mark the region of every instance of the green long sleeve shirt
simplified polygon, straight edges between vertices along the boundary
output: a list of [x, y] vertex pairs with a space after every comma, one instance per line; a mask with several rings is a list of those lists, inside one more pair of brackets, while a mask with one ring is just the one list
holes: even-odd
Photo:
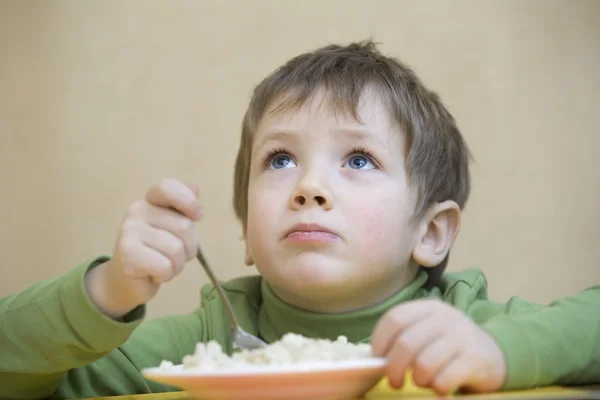
[[[108, 318], [93, 305], [85, 292], [84, 279], [86, 272], [107, 258], [99, 258], [78, 266], [62, 276], [36, 284], [20, 293], [0, 299], [0, 398], [17, 399], [62, 399], [181, 390], [144, 379], [139, 370], [157, 366], [163, 360], [180, 363], [184, 355], [193, 353], [197, 343], [215, 339], [231, 352], [229, 321], [215, 290], [210, 284], [201, 289], [201, 305], [189, 315], [175, 315], [144, 322], [145, 305], [135, 309], [119, 322]], [[365, 310], [333, 315], [311, 313], [291, 307], [278, 299], [259, 276], [238, 278], [223, 284], [244, 329], [273, 343], [289, 331], [312, 337], [334, 338], [343, 334], [352, 342], [367, 342], [378, 319], [390, 308], [401, 303], [418, 299], [439, 299], [463, 311], [495, 338], [507, 360], [508, 376], [504, 389], [530, 388], [547, 385], [568, 385], [600, 383], [600, 286], [591, 287], [576, 295], [560, 299], [548, 305], [535, 304], [516, 297], [504, 304], [488, 300], [486, 279], [479, 270], [471, 269], [462, 272], [445, 274], [440, 285], [430, 289], [425, 288], [427, 277], [424, 272], [391, 299]]]

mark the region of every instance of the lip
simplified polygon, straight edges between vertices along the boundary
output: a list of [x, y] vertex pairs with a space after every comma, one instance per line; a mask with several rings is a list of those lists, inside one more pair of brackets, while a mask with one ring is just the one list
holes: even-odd
[[310, 241], [329, 241], [342, 238], [336, 233], [332, 230], [328, 228], [318, 224], [308, 223], [301, 223], [295, 225], [291, 228], [285, 232], [283, 239], [287, 239], [293, 237], [296, 239], [299, 239], [303, 241], [309, 240]]

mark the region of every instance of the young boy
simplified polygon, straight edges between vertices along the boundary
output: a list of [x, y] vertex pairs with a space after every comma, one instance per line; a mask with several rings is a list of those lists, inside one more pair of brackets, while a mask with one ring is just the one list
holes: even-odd
[[[374, 354], [388, 358], [387, 378], [393, 387], [401, 386], [407, 370], [412, 370], [415, 383], [444, 394], [459, 388], [477, 392], [555, 384], [579, 384], [600, 382], [600, 285], [545, 307], [514, 298], [504, 305], [488, 300], [485, 277], [477, 270], [442, 275], [469, 193], [468, 150], [453, 119], [435, 94], [427, 90], [408, 67], [379, 53], [371, 42], [341, 46], [328, 46], [292, 59], [257, 86], [245, 116], [235, 171], [234, 207], [243, 227], [246, 246], [245, 263], [256, 266], [261, 276], [243, 277], [224, 284], [244, 329], [272, 343], [288, 332], [333, 339], [344, 334], [353, 342], [371, 342]], [[195, 223], [203, 215], [196, 188], [171, 178], [149, 188], [144, 198], [128, 208], [111, 257], [97, 257], [60, 277], [40, 283], [0, 301], [1, 324], [0, 397], [24, 399], [73, 398], [178, 390], [144, 380], [139, 370], [156, 366], [165, 359], [179, 364], [184, 355], [193, 353], [196, 343], [214, 339], [231, 352], [229, 320], [212, 286], [202, 288], [202, 304], [191, 315], [166, 317], [142, 324], [146, 304], [163, 284], [177, 276], [196, 251]]]

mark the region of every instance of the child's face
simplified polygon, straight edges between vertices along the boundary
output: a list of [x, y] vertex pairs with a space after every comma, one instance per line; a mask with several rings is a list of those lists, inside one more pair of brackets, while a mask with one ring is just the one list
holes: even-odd
[[[303, 108], [279, 114], [267, 113], [261, 121], [254, 138], [249, 184], [246, 238], [249, 263], [254, 262], [261, 274], [280, 298], [298, 307], [321, 312], [340, 312], [369, 306], [388, 297], [403, 287], [415, 276], [418, 266], [411, 261], [411, 253], [419, 238], [419, 223], [412, 220], [416, 203], [416, 191], [409, 187], [405, 170], [403, 137], [391, 120], [384, 106], [375, 96], [365, 95], [358, 113], [362, 124], [349, 117], [332, 114], [320, 95]], [[289, 232], [294, 229], [323, 230], [330, 232]]]

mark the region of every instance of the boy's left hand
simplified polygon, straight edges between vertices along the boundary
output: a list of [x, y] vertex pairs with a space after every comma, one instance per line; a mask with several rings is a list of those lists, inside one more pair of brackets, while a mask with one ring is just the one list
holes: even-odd
[[387, 312], [378, 323], [372, 335], [373, 355], [388, 358], [387, 375], [390, 385], [394, 388], [402, 387], [406, 371], [412, 370], [413, 380], [418, 386], [431, 388], [440, 394], [447, 395], [460, 388], [475, 392], [489, 392], [499, 390], [503, 385], [506, 374], [506, 365], [503, 353], [491, 335], [474, 323], [469, 317], [459, 310], [445, 303], [435, 300], [420, 300], [397, 306]]

